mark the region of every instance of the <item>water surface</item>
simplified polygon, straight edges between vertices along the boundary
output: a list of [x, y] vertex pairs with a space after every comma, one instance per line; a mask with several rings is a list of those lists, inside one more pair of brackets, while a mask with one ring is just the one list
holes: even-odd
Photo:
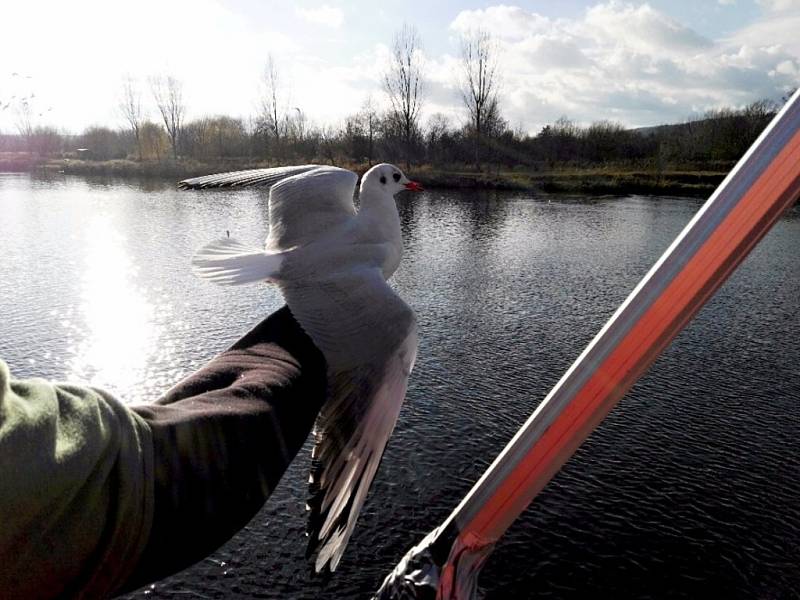
[[[421, 348], [405, 406], [352, 541], [336, 576], [328, 582], [312, 577], [304, 559], [304, 500], [309, 457], [303, 450], [259, 516], [212, 557], [131, 597], [268, 598], [365, 598], [411, 545], [442, 521], [700, 205], [695, 200], [645, 197], [551, 198], [512, 193], [432, 192], [399, 198], [407, 254], [392, 284], [418, 313]], [[712, 595], [730, 598], [796, 598], [800, 589], [800, 361], [800, 214], [796, 209], [785, 217], [508, 532], [484, 569], [480, 584], [487, 598], [695, 598]], [[69, 178], [44, 181], [21, 175], [0, 175], [0, 254], [5, 259], [0, 286], [0, 354], [17, 377], [40, 376], [103, 385], [129, 401], [149, 400], [231, 343], [250, 326], [283, 303], [278, 293], [266, 287], [218, 288], [192, 278], [187, 265], [194, 249], [229, 230], [234, 237], [258, 245], [265, 235], [266, 197], [258, 191], [178, 192], [167, 185], [147, 185]]]

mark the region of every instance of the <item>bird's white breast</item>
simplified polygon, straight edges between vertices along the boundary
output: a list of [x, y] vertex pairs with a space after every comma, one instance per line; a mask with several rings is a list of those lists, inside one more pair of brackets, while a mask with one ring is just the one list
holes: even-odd
[[392, 196], [365, 199], [357, 217], [360, 238], [367, 244], [379, 244], [384, 246], [383, 258], [380, 266], [386, 279], [390, 278], [398, 267], [402, 257], [403, 247], [401, 225], [395, 202]]

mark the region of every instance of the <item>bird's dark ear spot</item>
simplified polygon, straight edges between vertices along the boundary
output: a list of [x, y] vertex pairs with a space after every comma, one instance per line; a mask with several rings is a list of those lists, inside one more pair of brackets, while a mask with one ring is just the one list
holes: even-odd
[[383, 184], [387, 183], [386, 182], [386, 178], [383, 174], [380, 178], [380, 182]]
[[400, 178], [401, 177], [399, 173], [394, 173], [393, 176], [393, 178], [395, 182], [399, 182]]

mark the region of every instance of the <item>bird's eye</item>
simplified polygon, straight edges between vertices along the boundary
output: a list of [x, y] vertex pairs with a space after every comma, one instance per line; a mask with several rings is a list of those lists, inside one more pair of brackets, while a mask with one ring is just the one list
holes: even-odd
[[382, 175], [380, 178], [380, 182], [383, 184], [387, 183], [386, 182], [386, 177]]
[[393, 176], [393, 178], [395, 182], [399, 182], [400, 178], [401, 177], [399, 173], [394, 173]]

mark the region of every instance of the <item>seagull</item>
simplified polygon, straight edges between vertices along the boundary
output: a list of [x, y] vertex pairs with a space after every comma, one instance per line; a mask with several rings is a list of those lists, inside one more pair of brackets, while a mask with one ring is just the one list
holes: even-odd
[[358, 175], [349, 170], [327, 166], [309, 165], [232, 172], [183, 180], [180, 188], [271, 186], [269, 198], [269, 232], [264, 249], [251, 248], [227, 236], [199, 249], [192, 262], [194, 273], [221, 285], [234, 285], [265, 281], [278, 286], [295, 318], [325, 356], [327, 367], [327, 398], [315, 424], [308, 501], [308, 559], [316, 553], [315, 572], [337, 569], [399, 414], [417, 351], [416, 319], [413, 310], [386, 284], [399, 265], [402, 253], [401, 227], [394, 196], [403, 190], [422, 191], [421, 185], [408, 179], [398, 167], [386, 163], [377, 165], [364, 174], [359, 191], [360, 207], [356, 212], [353, 200]]

